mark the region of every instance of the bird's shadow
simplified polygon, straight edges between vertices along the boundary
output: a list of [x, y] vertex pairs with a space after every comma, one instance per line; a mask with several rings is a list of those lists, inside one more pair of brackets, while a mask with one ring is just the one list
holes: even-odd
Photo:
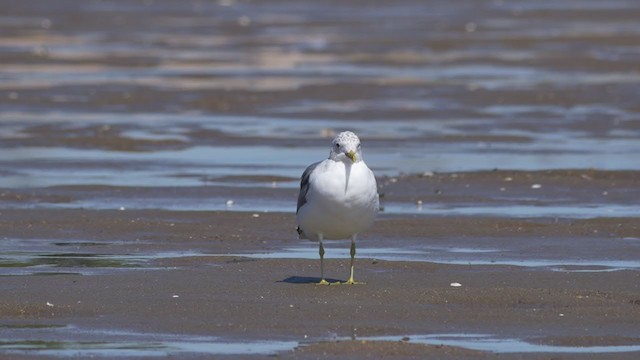
[[[317, 277], [295, 276], [291, 276], [289, 277], [279, 281], [277, 281], [281, 283], [298, 284], [316, 284], [320, 282], [321, 278]], [[326, 278], [324, 279], [330, 283], [342, 282], [342, 280], [335, 279], [331, 278]]]

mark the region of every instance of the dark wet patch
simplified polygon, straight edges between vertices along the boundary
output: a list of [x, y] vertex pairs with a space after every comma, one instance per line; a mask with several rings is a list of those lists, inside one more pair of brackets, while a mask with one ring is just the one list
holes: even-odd
[[[28, 271], [23, 273], [23, 275], [42, 276], [76, 276], [85, 275], [85, 273], [79, 272], [56, 271], [48, 272], [38, 272], [40, 271], [32, 272], [28, 272]], [[14, 276], [20, 273], [14, 273], [12, 274], [3, 274], [3, 276]]]
[[49, 329], [64, 328], [68, 325], [52, 324], [0, 324], [0, 328], [11, 329]]
[[76, 242], [55, 242], [54, 245], [59, 246], [65, 247], [69, 246], [76, 247], [86, 247], [103, 246], [107, 246], [111, 245], [109, 243], [99, 242], [87, 242], [80, 241]]
[[54, 194], [48, 194], [45, 192], [39, 192], [10, 189], [4, 189], [0, 191], [0, 203], [4, 202], [7, 203], [36, 203], [47, 204], [45, 203], [54, 204], [64, 204], [73, 202], [74, 196]]
[[22, 130], [23, 137], [4, 139], [2, 143], [5, 147], [23, 147], [27, 146], [36, 147], [62, 147], [86, 149], [103, 149], [113, 151], [154, 151], [166, 149], [178, 149], [187, 146], [183, 141], [172, 139], [135, 138], [125, 135], [128, 127], [107, 124], [101, 125], [48, 125], [33, 125]]

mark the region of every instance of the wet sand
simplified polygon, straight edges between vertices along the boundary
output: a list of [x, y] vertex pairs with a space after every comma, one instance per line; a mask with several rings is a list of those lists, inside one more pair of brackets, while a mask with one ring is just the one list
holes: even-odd
[[[319, 268], [316, 244], [295, 238], [293, 213], [280, 213], [144, 210], [36, 209], [6, 209], [1, 212], [0, 227], [6, 242], [2, 268], [2, 337], [14, 342], [38, 335], [72, 349], [65, 341], [101, 341], [100, 331], [124, 331], [164, 342], [173, 335], [196, 339], [200, 336], [219, 336], [225, 341], [283, 341], [297, 344], [278, 352], [279, 357], [351, 357], [382, 356], [419, 357], [429, 354], [444, 358], [485, 358], [489, 353], [466, 346], [440, 346], [448, 336], [479, 334], [500, 340], [515, 339], [531, 344], [574, 349], [602, 346], [609, 351], [640, 343], [639, 263], [636, 256], [640, 242], [640, 229], [636, 218], [553, 219], [469, 216], [382, 215], [373, 228], [360, 237], [359, 253], [356, 265], [356, 277], [366, 285], [316, 286]], [[637, 173], [590, 173], [591, 181], [567, 171], [552, 173], [506, 173], [456, 174], [457, 179], [473, 180], [476, 189], [501, 187], [507, 174], [513, 186], [526, 188], [531, 180], [544, 183], [548, 192], [556, 192], [575, 181], [625, 182]], [[326, 275], [335, 281], [346, 279], [348, 270], [348, 243], [330, 241]], [[432, 177], [410, 176], [392, 183], [404, 192], [430, 197], [431, 190], [423, 184]], [[561, 354], [561, 358], [609, 358], [611, 353], [597, 354]], [[419, 343], [420, 336], [445, 334], [431, 344]], [[207, 357], [211, 353], [194, 351], [179, 356]], [[541, 358], [540, 352], [528, 355], [517, 353], [518, 358]], [[633, 358], [637, 353], [619, 353], [616, 358]], [[5, 354], [20, 357], [20, 351], [9, 352], [5, 341]], [[31, 328], [35, 326], [62, 326], [46, 330]], [[286, 256], [292, 248], [301, 251], [297, 256]], [[486, 190], [477, 190], [474, 196], [486, 196]], [[454, 174], [439, 174], [434, 177], [449, 178]], [[450, 258], [436, 252], [445, 248]], [[493, 351], [509, 349], [498, 344]], [[579, 197], [583, 189], [574, 187]], [[473, 263], [485, 257], [486, 263]], [[615, 262], [626, 259], [626, 266]], [[25, 351], [27, 357], [38, 353]]]
[[[359, 2], [113, 0], [109, 1], [0, 1], [0, 207], [0, 357], [10, 359], [76, 357], [279, 358], [598, 359], [636, 359], [640, 351], [640, 161], [640, 120], [636, 94], [640, 93], [640, 5], [630, 1], [365, 1]], [[294, 214], [299, 176], [307, 165], [326, 156], [328, 139], [343, 128], [360, 134], [367, 162], [377, 175], [383, 209], [373, 228], [360, 236], [356, 266], [358, 285], [317, 286], [319, 267], [316, 243], [296, 239]], [[326, 273], [334, 282], [348, 278], [349, 241], [327, 242]]]

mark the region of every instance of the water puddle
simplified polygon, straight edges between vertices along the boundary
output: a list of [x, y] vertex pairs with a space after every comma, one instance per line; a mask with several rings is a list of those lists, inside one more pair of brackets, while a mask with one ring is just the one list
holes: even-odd
[[[135, 196], [115, 195], [115, 190], [108, 193], [80, 189], [84, 198], [57, 202], [38, 201], [36, 205], [31, 201], [21, 201], [11, 202], [10, 208], [18, 209], [38, 207], [45, 208], [110, 210], [118, 209], [125, 210], [213, 211], [259, 212], [272, 212], [295, 213], [295, 202], [291, 197], [277, 196], [281, 193], [269, 193], [266, 189], [263, 197], [248, 197], [239, 190], [232, 190], [228, 196], [212, 195], [205, 198], [185, 193], [184, 196], [156, 191], [150, 194], [143, 194]], [[640, 212], [640, 205], [608, 204], [599, 204], [595, 203], [563, 205], [546, 204], [542, 205], [513, 205], [509, 204], [488, 206], [479, 204], [447, 205], [429, 204], [418, 206], [414, 203], [382, 202], [381, 214], [401, 215], [448, 216], [470, 216], [521, 218], [548, 218], [583, 219], [621, 217], [636, 217]], [[238, 184], [230, 185], [211, 182], [211, 186], [223, 185], [225, 187], [269, 187], [283, 190], [297, 188], [298, 183], [272, 183]]]
[[[398, 248], [384, 247], [386, 248], [366, 248], [362, 247], [357, 250], [358, 258], [368, 258], [389, 261], [428, 261], [423, 259], [427, 255], [426, 252], [418, 250], [406, 250]], [[319, 259], [317, 243], [310, 243], [309, 246], [299, 247], [289, 247], [278, 251], [261, 253], [245, 253], [231, 254], [227, 256], [239, 256], [263, 259]], [[344, 242], [344, 245], [336, 245], [342, 248], [330, 248], [325, 245], [325, 259], [349, 259], [349, 244]]]
[[419, 206], [407, 203], [384, 203], [384, 212], [392, 214], [422, 214], [432, 216], [494, 216], [520, 218], [558, 218], [581, 219], [604, 217], [636, 217], [640, 212], [640, 205], [604, 204], [591, 203], [587, 204], [557, 205], [508, 205], [486, 206], [480, 204], [457, 206], [453, 205], [443, 206], [431, 206], [427, 205]]
[[[229, 157], [229, 146], [196, 146], [185, 149], [147, 152], [123, 152], [88, 149], [81, 150], [57, 147], [25, 147], [3, 150], [8, 161], [0, 161], [0, 170], [12, 171], [0, 180], [0, 188], [45, 187], [63, 185], [79, 185], [83, 184], [120, 186], [201, 186], [218, 177], [252, 175], [285, 177], [298, 179], [303, 171], [310, 163], [323, 159], [327, 150], [325, 146], [317, 147], [303, 147], [247, 146], [237, 145], [233, 147], [233, 157]], [[392, 148], [370, 148], [366, 154], [367, 162], [379, 176], [387, 175], [394, 176], [400, 173], [422, 173], [426, 171], [449, 172], [493, 169], [498, 165], [503, 169], [526, 170], [576, 168], [596, 168], [605, 170], [628, 169], [638, 169], [637, 165], [628, 163], [627, 158], [618, 154], [577, 150], [560, 157], [547, 155], [548, 149], [539, 154], [534, 154], [535, 150], [514, 153], [512, 149], [497, 150], [495, 144], [488, 153], [474, 144], [463, 152], [458, 144], [441, 144], [433, 151], [421, 149], [422, 142]], [[175, 177], [177, 168], [182, 172], [202, 175], [198, 177]], [[74, 176], [68, 176], [68, 171], [73, 171]]]
[[[276, 355], [282, 352], [291, 351], [298, 347], [328, 341], [308, 339], [301, 342], [290, 340], [248, 340], [228, 339], [212, 336], [141, 333], [136, 332], [78, 328], [74, 326], [46, 325], [31, 324], [33, 325], [0, 325], [0, 354], [68, 357], [155, 357], [197, 355]], [[640, 352], [640, 344], [580, 346], [564, 346], [550, 345], [513, 338], [503, 338], [486, 334], [457, 334], [456, 333], [402, 336], [382, 336], [360, 337], [355, 340], [384, 342], [403, 342], [436, 346], [449, 346], [494, 353], [554, 353], [577, 354], [598, 354], [632, 352]], [[336, 339], [343, 341], [354, 340], [353, 338]]]
[[[558, 259], [533, 258], [529, 253], [526, 258], [510, 256], [514, 249], [502, 250], [495, 249], [444, 247], [431, 247], [409, 248], [379, 247], [375, 248], [363, 246], [358, 248], [357, 259], [371, 259], [387, 261], [400, 261], [423, 262], [452, 265], [495, 266], [516, 266], [562, 272], [607, 272], [640, 269], [640, 261], [636, 260], [616, 259]], [[237, 256], [261, 259], [302, 259], [315, 260], [319, 259], [318, 251], [316, 243], [310, 243], [309, 246], [291, 247], [272, 252], [227, 254], [222, 256]], [[348, 242], [337, 246], [334, 242], [331, 247], [325, 246], [325, 258], [332, 259], [346, 259], [350, 258]]]
[[[639, 242], [631, 238], [604, 241], [600, 239], [575, 239], [549, 238], [497, 241], [492, 238], [454, 239], [450, 240], [413, 238], [386, 242], [382, 240], [363, 240], [358, 249], [357, 258], [390, 261], [425, 262], [452, 265], [497, 266], [514, 266], [558, 272], [607, 272], [640, 269], [640, 261], [633, 256], [638, 250]], [[217, 257], [239, 257], [257, 259], [295, 259], [318, 260], [318, 243], [301, 241], [299, 245], [259, 252], [215, 253], [205, 253], [197, 251], [166, 251], [148, 252], [137, 250], [145, 242], [98, 242], [78, 240], [69, 241], [38, 239], [3, 239], [4, 250], [0, 257], [0, 276], [39, 275], [98, 275], [121, 271], [160, 270], [175, 269], [175, 259]], [[349, 240], [325, 242], [325, 259], [349, 259]], [[398, 241], [402, 241], [402, 247], [395, 246]], [[563, 257], [559, 254], [568, 254], [572, 257]], [[135, 251], [131, 251], [131, 246], [135, 246]]]
[[0, 259], [0, 268], [16, 268], [35, 267], [41, 269], [46, 267], [61, 268], [122, 268], [139, 267], [144, 259], [123, 255], [110, 255], [86, 253], [35, 253], [5, 252]]
[[292, 350], [298, 346], [297, 342], [259, 341], [235, 342], [224, 342], [213, 338], [200, 341], [151, 341], [147, 342], [125, 341], [117, 342], [95, 341], [38, 341], [32, 340], [10, 341], [0, 341], [0, 351], [9, 354], [40, 355], [62, 357], [160, 357], [184, 354], [233, 355], [273, 355], [283, 351]]
[[[153, 265], [154, 262], [170, 259], [193, 257], [213, 256], [207, 254], [176, 251], [174, 252], [109, 254], [86, 252], [60, 252], [45, 250], [47, 243], [53, 243], [57, 246], [69, 246], [69, 244], [43, 240], [39, 242], [26, 240], [26, 244], [39, 243], [35, 246], [43, 249], [32, 251], [26, 251], [18, 248], [26, 245], [16, 246], [0, 254], [0, 276], [45, 275], [96, 275], [121, 271], [144, 270], [166, 270], [172, 268]], [[74, 246], [94, 246], [86, 242], [73, 242]], [[7, 241], [8, 244], [21, 244], [18, 240]], [[108, 245], [100, 243], [100, 247]]]
[[0, 327], [0, 353], [22, 355], [68, 357], [156, 357], [176, 356], [192, 354], [207, 355], [274, 355], [280, 352], [292, 350], [300, 344], [295, 341], [258, 340], [229, 340], [219, 337], [164, 334], [144, 334], [134, 332], [82, 329], [71, 326], [53, 329], [45, 327], [31, 328], [12, 328], [10, 333]]
[[100, 199], [86, 199], [75, 201], [71, 203], [47, 204], [42, 207], [48, 207], [74, 209], [80, 208], [100, 210], [126, 209], [129, 210], [158, 210], [181, 211], [225, 211], [248, 212], [276, 212], [291, 213], [295, 212], [296, 204], [291, 198], [285, 199], [255, 198], [239, 198], [235, 196], [220, 197], [218, 196], [210, 196], [212, 197], [200, 198], [185, 197], [181, 199], [160, 197], [120, 198], [115, 199], [111, 198], [107, 201]]
[[482, 334], [433, 334], [431, 335], [417, 335], [405, 337], [399, 336], [386, 336], [359, 338], [360, 340], [377, 341], [406, 341], [410, 343], [430, 345], [440, 345], [458, 347], [467, 349], [497, 353], [548, 353], [585, 354], [608, 353], [640, 352], [640, 344], [634, 345], [612, 345], [590, 346], [561, 346], [531, 343], [523, 340], [511, 338], [501, 338], [490, 335]]

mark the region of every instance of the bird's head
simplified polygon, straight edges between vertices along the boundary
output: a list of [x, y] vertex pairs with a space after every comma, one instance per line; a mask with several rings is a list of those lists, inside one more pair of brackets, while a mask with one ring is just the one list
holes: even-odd
[[336, 161], [342, 161], [349, 164], [358, 162], [363, 160], [362, 156], [360, 139], [352, 132], [347, 131], [339, 133], [332, 141], [330, 152], [330, 158]]

